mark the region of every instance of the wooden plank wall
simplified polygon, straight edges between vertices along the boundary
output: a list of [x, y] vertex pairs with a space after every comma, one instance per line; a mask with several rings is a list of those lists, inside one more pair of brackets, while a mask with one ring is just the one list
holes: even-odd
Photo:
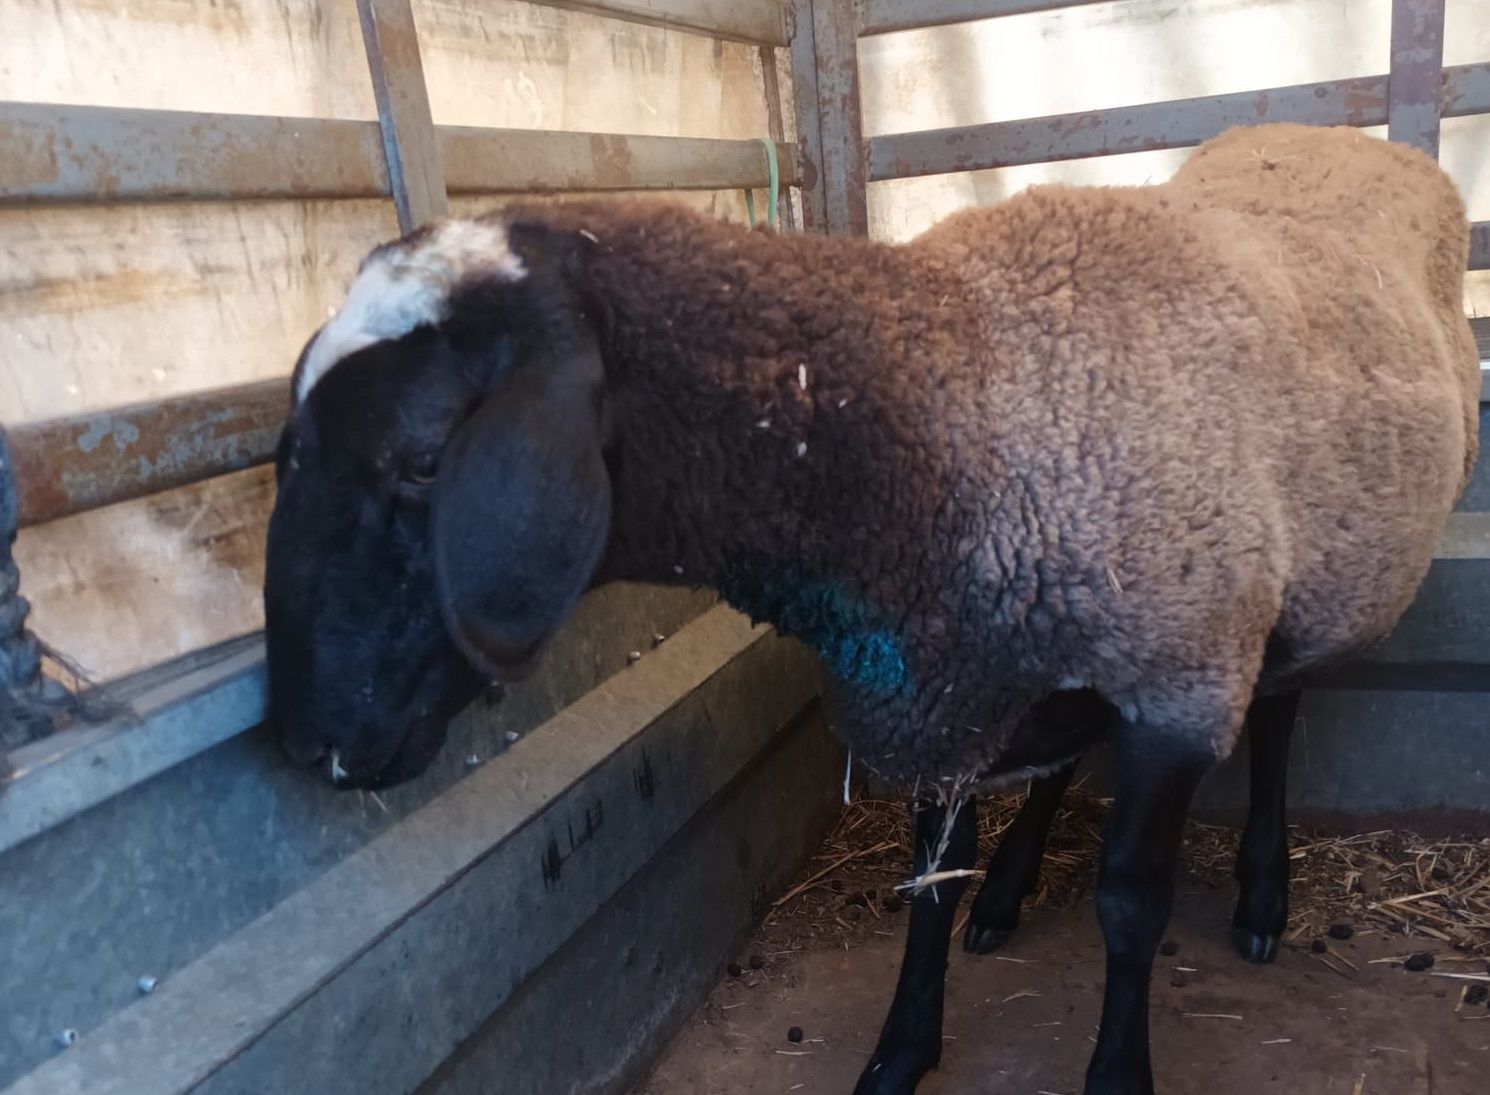
[[[323, 320], [369, 245], [398, 231], [391, 201], [226, 203], [0, 210], [0, 421], [12, 423], [287, 374], [306, 336]], [[182, 0], [0, 0], [0, 99], [363, 119], [377, 118], [354, 0], [269, 0], [208, 5]], [[526, 4], [416, 0], [413, 6], [434, 119], [438, 124], [566, 129], [749, 139], [768, 132], [757, 48]], [[102, 678], [114, 677], [201, 645], [248, 632], [259, 626], [263, 523], [272, 499], [272, 477], [263, 469], [25, 530], [17, 547], [36, 630]], [[740, 194], [688, 194], [681, 200], [743, 220]], [[463, 197], [452, 203], [458, 212], [486, 208], [495, 202]]]
[[[873, 135], [1030, 118], [1386, 73], [1391, 63], [1391, 0], [1321, 3], [1317, 0], [1249, 0], [1245, 2], [1179, 4], [1157, 0], [1126, 0], [1053, 11], [1038, 11], [975, 23], [864, 38], [860, 44], [865, 133]], [[1163, 180], [1185, 159], [1188, 151], [1174, 150], [873, 183], [869, 192], [870, 229], [874, 235], [899, 239], [914, 235], [956, 208], [1000, 200], [1030, 185], [1052, 182], [1122, 186]], [[1474, 219], [1490, 219], [1490, 117], [1447, 119], [1442, 126], [1442, 162], [1464, 191]], [[1443, 64], [1453, 66], [1490, 60], [1490, 5], [1480, 0], [1447, 0]], [[1473, 307], [1490, 315], [1490, 278], [1475, 274]], [[896, 3], [868, 3], [868, 15], [894, 10]], [[957, 0], [938, 0], [938, 8], [958, 9]]]

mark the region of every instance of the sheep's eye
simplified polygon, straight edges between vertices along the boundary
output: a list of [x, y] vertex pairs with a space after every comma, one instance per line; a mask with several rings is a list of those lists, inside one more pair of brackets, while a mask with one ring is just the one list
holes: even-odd
[[432, 484], [437, 474], [439, 457], [437, 452], [425, 452], [413, 456], [405, 461], [402, 471], [403, 480], [421, 486]]

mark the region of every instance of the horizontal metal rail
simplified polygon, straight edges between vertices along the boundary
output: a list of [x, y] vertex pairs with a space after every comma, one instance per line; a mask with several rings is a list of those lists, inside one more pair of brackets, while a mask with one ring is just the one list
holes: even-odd
[[0, 102], [0, 206], [45, 202], [91, 202], [289, 198], [376, 197], [390, 194], [377, 122], [236, 115], [17, 102]]
[[[0, 207], [49, 203], [103, 203], [127, 201], [376, 198], [391, 194], [378, 122], [198, 113], [86, 106], [0, 102]], [[437, 127], [451, 193], [506, 193], [572, 190], [756, 189], [767, 184], [767, 163], [758, 141], [455, 127]], [[794, 147], [781, 149], [782, 183], [795, 183], [799, 175]]]
[[864, 0], [861, 34], [871, 35], [952, 24], [989, 18], [1086, 6], [1109, 0]]
[[718, 39], [761, 45], [784, 46], [789, 44], [792, 36], [788, 4], [783, 0], [532, 0], [542, 6], [576, 11], [643, 25], [697, 33]]
[[156, 493], [270, 461], [290, 402], [288, 381], [277, 379], [8, 428], [8, 434], [18, 490], [20, 523], [23, 527]]
[[[1233, 126], [1285, 121], [1319, 125], [1384, 126], [1388, 117], [1388, 76], [1381, 75], [1025, 119], [877, 136], [868, 140], [869, 178], [874, 181], [1107, 156], [1133, 152], [1191, 147]], [[1490, 62], [1443, 69], [1443, 117], [1456, 117], [1490, 112]]]

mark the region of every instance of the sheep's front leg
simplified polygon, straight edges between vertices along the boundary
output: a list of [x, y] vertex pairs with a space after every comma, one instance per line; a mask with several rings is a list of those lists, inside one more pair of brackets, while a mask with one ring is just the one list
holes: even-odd
[[[895, 995], [877, 1046], [856, 1087], [854, 1095], [910, 1095], [923, 1075], [939, 1063], [942, 1045], [943, 1000], [947, 955], [958, 902], [967, 887], [967, 878], [955, 878], [929, 886], [912, 897], [906, 945]], [[972, 868], [977, 850], [976, 799], [970, 796], [964, 800], [952, 819], [945, 850], [935, 865], [938, 872]], [[917, 878], [931, 869], [948, 813], [946, 808], [930, 804], [912, 805]]]
[[1149, 987], [1153, 960], [1170, 915], [1182, 832], [1196, 785], [1215, 759], [1208, 750], [1147, 733], [1144, 727], [1126, 723], [1119, 729], [1114, 803], [1104, 833], [1096, 905], [1106, 945], [1106, 985], [1098, 1041], [1086, 1077], [1085, 1095], [1154, 1095], [1149, 1050]]
[[1018, 927], [1021, 900], [1035, 889], [1050, 829], [1061, 799], [1079, 763], [1074, 759], [1069, 765], [1031, 781], [1028, 795], [1011, 825], [1003, 834], [986, 870], [985, 879], [974, 900], [964, 939], [964, 949], [970, 953], [989, 954], [1004, 944]]
[[1287, 920], [1289, 871], [1285, 784], [1290, 738], [1301, 695], [1296, 692], [1254, 700], [1247, 714], [1250, 757], [1250, 797], [1249, 812], [1236, 863], [1235, 875], [1240, 884], [1240, 894], [1233, 921], [1232, 938], [1237, 951], [1250, 962], [1265, 963], [1274, 960]]

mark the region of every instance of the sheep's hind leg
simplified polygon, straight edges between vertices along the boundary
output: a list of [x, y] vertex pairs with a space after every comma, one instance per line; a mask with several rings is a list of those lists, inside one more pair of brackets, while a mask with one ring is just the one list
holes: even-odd
[[1086, 1076], [1085, 1095], [1154, 1095], [1149, 1049], [1149, 989], [1153, 960], [1171, 912], [1180, 842], [1193, 791], [1215, 759], [1208, 750], [1194, 743], [1165, 739], [1136, 724], [1124, 724], [1118, 732], [1116, 786], [1113, 806], [1104, 833], [1096, 906], [1106, 945], [1106, 979], [1101, 1023], [1097, 1044]]
[[[939, 1063], [942, 1046], [943, 1001], [947, 956], [957, 905], [967, 886], [967, 878], [953, 878], [929, 886], [912, 897], [905, 950], [895, 995], [874, 1053], [855, 1087], [855, 1095], [910, 1095], [924, 1074]], [[970, 796], [963, 801], [952, 821], [946, 848], [935, 868], [940, 872], [972, 868], [977, 854], [976, 799]], [[923, 803], [914, 815], [915, 875], [926, 874], [939, 844], [947, 808]]]
[[1017, 929], [1022, 899], [1034, 890], [1055, 813], [1079, 763], [1079, 759], [1031, 782], [1028, 795], [1012, 823], [1003, 835], [988, 864], [985, 879], [974, 900], [964, 938], [964, 949], [970, 953], [989, 954], [1004, 944]]
[[1235, 876], [1240, 884], [1240, 894], [1233, 921], [1232, 938], [1237, 951], [1250, 962], [1265, 963], [1273, 961], [1287, 922], [1289, 870], [1285, 783], [1291, 734], [1301, 694], [1297, 692], [1256, 699], [1247, 714], [1250, 759], [1250, 800], [1248, 816], [1235, 867]]

